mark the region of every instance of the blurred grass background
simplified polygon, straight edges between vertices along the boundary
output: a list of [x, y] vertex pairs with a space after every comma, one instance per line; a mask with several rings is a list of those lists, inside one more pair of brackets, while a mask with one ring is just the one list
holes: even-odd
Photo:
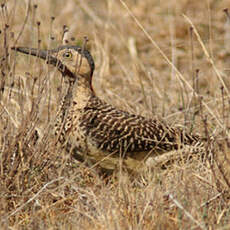
[[[229, 191], [230, 187], [229, 150], [229, 91], [230, 17], [227, 10], [230, 6], [229, 0], [209, 0], [205, 1], [177, 0], [168, 1], [146, 0], [126, 0], [125, 4], [145, 30], [140, 28], [125, 6], [123, 1], [115, 0], [88, 0], [2, 1], [0, 9], [1, 14], [0, 53], [0, 174], [0, 219], [3, 229], [224, 229], [230, 228]], [[176, 163], [166, 170], [156, 169], [148, 171], [134, 179], [122, 172], [106, 180], [102, 178], [93, 170], [80, 165], [56, 146], [56, 141], [52, 135], [52, 125], [58, 104], [65, 93], [66, 86], [60, 74], [54, 68], [35, 58], [12, 52], [9, 48], [15, 45], [44, 48], [54, 48], [64, 43], [81, 44], [85, 35], [89, 38], [88, 48], [94, 57], [96, 68], [93, 80], [93, 87], [99, 97], [119, 108], [151, 118], [156, 116], [175, 126], [181, 126], [189, 132], [194, 132], [208, 138], [213, 135], [215, 142], [215, 164], [210, 166], [199, 162], [188, 164]], [[182, 81], [174, 67], [168, 64], [162, 53], [168, 58], [181, 74]], [[183, 15], [187, 16], [193, 23], [193, 28]], [[69, 32], [63, 37], [63, 31], [67, 26]], [[202, 41], [197, 40], [196, 29]], [[155, 41], [151, 42], [146, 33]], [[40, 137], [37, 141], [37, 131]]]

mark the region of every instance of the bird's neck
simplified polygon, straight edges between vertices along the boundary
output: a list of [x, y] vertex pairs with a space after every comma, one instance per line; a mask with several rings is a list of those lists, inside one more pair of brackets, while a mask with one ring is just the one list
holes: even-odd
[[91, 96], [94, 95], [94, 92], [91, 85], [91, 82], [83, 78], [81, 78], [77, 80], [77, 81], [70, 84], [67, 95], [67, 101], [69, 97], [70, 98], [72, 98], [69, 100], [73, 101], [73, 105], [74, 103], [79, 109], [84, 107], [87, 103]]

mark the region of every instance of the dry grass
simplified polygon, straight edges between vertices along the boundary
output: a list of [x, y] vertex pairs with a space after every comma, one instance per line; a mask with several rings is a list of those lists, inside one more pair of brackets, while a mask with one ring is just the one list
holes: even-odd
[[[230, 119], [229, 115], [230, 105], [229, 90], [230, 18], [223, 9], [230, 7], [228, 0], [218, 1], [214, 0], [202, 1], [179, 0], [165, 1], [147, 0], [109, 1], [72, 0], [66, 1], [51, 0], [43, 1], [10, 1], [5, 4], [1, 0], [0, 67], [0, 215], [1, 229], [230, 229], [230, 160], [229, 137]], [[143, 173], [135, 178], [121, 171], [106, 179], [100, 176], [95, 169], [86, 168], [61, 151], [56, 145], [56, 141], [52, 134], [52, 123], [55, 117], [56, 108], [65, 91], [66, 84], [55, 69], [34, 58], [16, 54], [9, 49], [14, 45], [23, 45], [33, 47], [55, 47], [63, 42], [63, 25], [70, 27], [67, 39], [70, 43], [81, 43], [85, 34], [90, 40], [89, 47], [95, 59], [96, 67], [93, 83], [97, 95], [117, 107], [148, 117], [159, 116], [171, 124], [184, 127], [188, 132], [196, 132], [205, 137], [213, 136], [215, 163], [211, 165], [196, 161], [189, 163], [177, 162], [165, 170], [158, 168]], [[40, 137], [36, 143], [36, 129]]]

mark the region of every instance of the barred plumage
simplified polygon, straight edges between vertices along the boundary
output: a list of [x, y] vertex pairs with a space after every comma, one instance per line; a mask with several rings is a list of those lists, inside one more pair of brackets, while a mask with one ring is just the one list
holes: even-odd
[[156, 152], [165, 151], [169, 151], [178, 148], [179, 143], [187, 144], [190, 145], [199, 140], [196, 136], [190, 136], [178, 129], [178, 130], [171, 128], [158, 120], [149, 120], [143, 117], [123, 111], [119, 110], [104, 102], [94, 95], [89, 100], [87, 106], [85, 107], [80, 120], [80, 126], [100, 150], [111, 152], [126, 152], [132, 157], [132, 152], [147, 151], [152, 151], [154, 148]]
[[98, 98], [95, 94], [92, 88], [92, 79], [94, 68], [93, 58], [89, 52], [78, 46], [62, 46], [53, 50], [40, 50], [20, 47], [12, 49], [17, 51], [36, 56], [46, 60], [49, 63], [57, 67], [62, 74], [69, 80], [69, 89], [60, 107], [55, 126], [55, 133], [58, 137], [61, 143], [68, 143], [75, 152], [79, 155], [92, 160], [95, 162], [100, 162], [101, 166], [105, 168], [115, 168], [122, 158], [127, 167], [134, 170], [142, 165], [148, 157], [156, 156], [159, 154], [183, 148], [183, 146], [193, 146], [199, 148], [203, 151], [203, 142], [198, 136], [190, 135], [179, 129], [171, 127], [157, 119], [149, 119], [117, 109]]

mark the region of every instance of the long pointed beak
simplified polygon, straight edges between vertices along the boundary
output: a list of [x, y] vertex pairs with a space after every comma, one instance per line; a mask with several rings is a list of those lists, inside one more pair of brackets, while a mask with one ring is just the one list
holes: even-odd
[[51, 64], [55, 66], [57, 66], [58, 63], [60, 63], [57, 58], [56, 58], [50, 55], [55, 52], [51, 50], [42, 50], [34, 48], [20, 47], [13, 47], [10, 49], [26, 54], [38, 57], [47, 61], [47, 63]]

